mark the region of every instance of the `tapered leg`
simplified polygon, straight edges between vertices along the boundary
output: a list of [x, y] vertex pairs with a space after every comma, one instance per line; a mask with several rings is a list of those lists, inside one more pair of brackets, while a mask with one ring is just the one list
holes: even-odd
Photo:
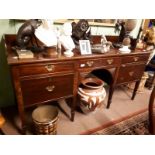
[[26, 134], [26, 130], [27, 126], [26, 128], [25, 116], [24, 107], [19, 105], [18, 107], [19, 115], [21, 122], [21, 134]]
[[75, 112], [73, 111], [71, 111], [71, 119], [72, 123], [74, 120]]
[[110, 105], [112, 101], [113, 91], [114, 93], [114, 87], [112, 86], [110, 86], [108, 99], [107, 108], [106, 106], [107, 109], [110, 108]]
[[24, 136], [26, 133], [27, 128], [26, 125], [22, 124], [22, 127], [21, 132]]
[[73, 99], [73, 101], [71, 109], [71, 121], [74, 121], [75, 112], [76, 104], [77, 99], [76, 98], [78, 97], [74, 96]]
[[75, 111], [76, 105], [77, 107], [77, 103], [78, 89], [79, 83], [78, 78], [79, 80], [78, 75], [79, 77], [78, 72], [76, 72], [74, 79], [74, 84], [73, 89], [74, 87], [73, 92], [73, 100], [71, 108], [71, 121], [74, 121]]
[[136, 82], [135, 85], [135, 87], [131, 98], [133, 101], [135, 97], [140, 83], [140, 80]]
[[12, 68], [12, 72], [14, 79], [14, 84], [16, 96], [18, 105], [18, 109], [19, 115], [21, 122], [21, 132], [22, 134], [26, 134], [26, 124], [25, 117], [24, 106], [24, 102], [22, 94], [21, 85], [19, 75], [19, 69], [18, 67], [14, 67]]

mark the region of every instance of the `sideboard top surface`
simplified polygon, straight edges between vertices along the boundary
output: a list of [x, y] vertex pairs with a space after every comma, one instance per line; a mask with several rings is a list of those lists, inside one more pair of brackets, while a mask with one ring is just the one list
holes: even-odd
[[7, 56], [8, 64], [12, 65], [19, 64], [33, 63], [42, 62], [47, 62], [52, 61], [50, 62], [63, 61], [71, 61], [76, 60], [97, 58], [101, 58], [106, 57], [104, 58], [113, 57], [121, 57], [135, 55], [143, 54], [147, 54], [148, 52], [148, 56], [151, 52], [152, 51], [134, 50], [132, 50], [131, 53], [125, 54], [120, 53], [118, 49], [111, 48], [111, 50], [109, 52], [101, 54], [99, 53], [95, 53], [92, 49], [92, 54], [86, 55], [81, 55], [79, 51], [79, 49], [74, 49], [74, 56], [72, 57], [66, 57], [63, 55], [63, 51], [55, 57], [48, 57], [42, 54], [44, 53], [40, 52], [34, 54], [34, 58], [18, 59], [17, 55], [16, 54], [15, 50], [12, 49], [12, 48], [15, 44], [15, 35], [5, 35], [5, 40], [4, 38], [6, 52]]

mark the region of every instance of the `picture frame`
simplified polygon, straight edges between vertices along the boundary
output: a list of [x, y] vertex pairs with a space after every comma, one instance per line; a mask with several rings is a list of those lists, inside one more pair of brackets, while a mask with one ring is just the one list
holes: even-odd
[[[100, 26], [103, 27], [101, 26], [106, 27], [115, 27], [115, 25], [117, 21], [116, 19], [87, 19], [87, 21], [88, 21], [90, 26]], [[58, 19], [53, 22], [56, 24], [62, 24], [66, 22], [77, 22], [80, 20], [78, 19]]]
[[89, 40], [79, 40], [79, 43], [81, 55], [83, 55], [92, 54], [90, 42]]

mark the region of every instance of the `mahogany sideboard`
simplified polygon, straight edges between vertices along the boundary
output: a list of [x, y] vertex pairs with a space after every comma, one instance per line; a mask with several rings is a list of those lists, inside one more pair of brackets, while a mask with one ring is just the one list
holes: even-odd
[[94, 53], [90, 55], [81, 55], [78, 49], [74, 49], [74, 56], [70, 58], [64, 57], [63, 53], [59, 53], [57, 57], [46, 57], [42, 52], [38, 53], [35, 53], [35, 57], [30, 59], [18, 59], [15, 52], [12, 48], [15, 44], [16, 36], [14, 35], [5, 35], [4, 39], [5, 43], [5, 47], [6, 51], [8, 64], [9, 64], [14, 86], [17, 101], [18, 105], [19, 114], [21, 121], [22, 130], [24, 134], [26, 127], [25, 108], [35, 105], [39, 104], [43, 104], [54, 100], [58, 100], [64, 98], [73, 97], [71, 108], [71, 120], [74, 121], [75, 109], [77, 105], [77, 91], [81, 80], [90, 73], [93, 73], [97, 76], [106, 81], [109, 85], [109, 94], [108, 99], [107, 108], [109, 108], [112, 101], [112, 97], [114, 90], [115, 86], [135, 81], [136, 81], [135, 87], [133, 92], [132, 99], [134, 99], [138, 87], [150, 54], [150, 51], [145, 51], [135, 50], [128, 54], [122, 54], [116, 49], [112, 49], [108, 52], [103, 54]]

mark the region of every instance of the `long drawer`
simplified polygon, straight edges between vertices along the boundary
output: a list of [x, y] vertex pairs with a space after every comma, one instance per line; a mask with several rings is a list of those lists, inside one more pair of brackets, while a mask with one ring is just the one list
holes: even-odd
[[66, 74], [68, 75], [58, 76], [51, 76], [44, 78], [34, 78], [26, 80], [22, 80], [21, 83], [21, 87], [23, 95], [24, 102], [25, 106], [27, 106], [31, 105], [48, 101], [62, 97], [63, 97], [74, 94], [73, 93], [73, 83], [74, 75], [72, 74]]
[[20, 76], [24, 76], [33, 75], [42, 74], [53, 73], [65, 71], [73, 71], [74, 69], [74, 63], [72, 62], [64, 62], [62, 63], [39, 63], [34, 64], [22, 65], [17, 68], [19, 68], [19, 72]]

